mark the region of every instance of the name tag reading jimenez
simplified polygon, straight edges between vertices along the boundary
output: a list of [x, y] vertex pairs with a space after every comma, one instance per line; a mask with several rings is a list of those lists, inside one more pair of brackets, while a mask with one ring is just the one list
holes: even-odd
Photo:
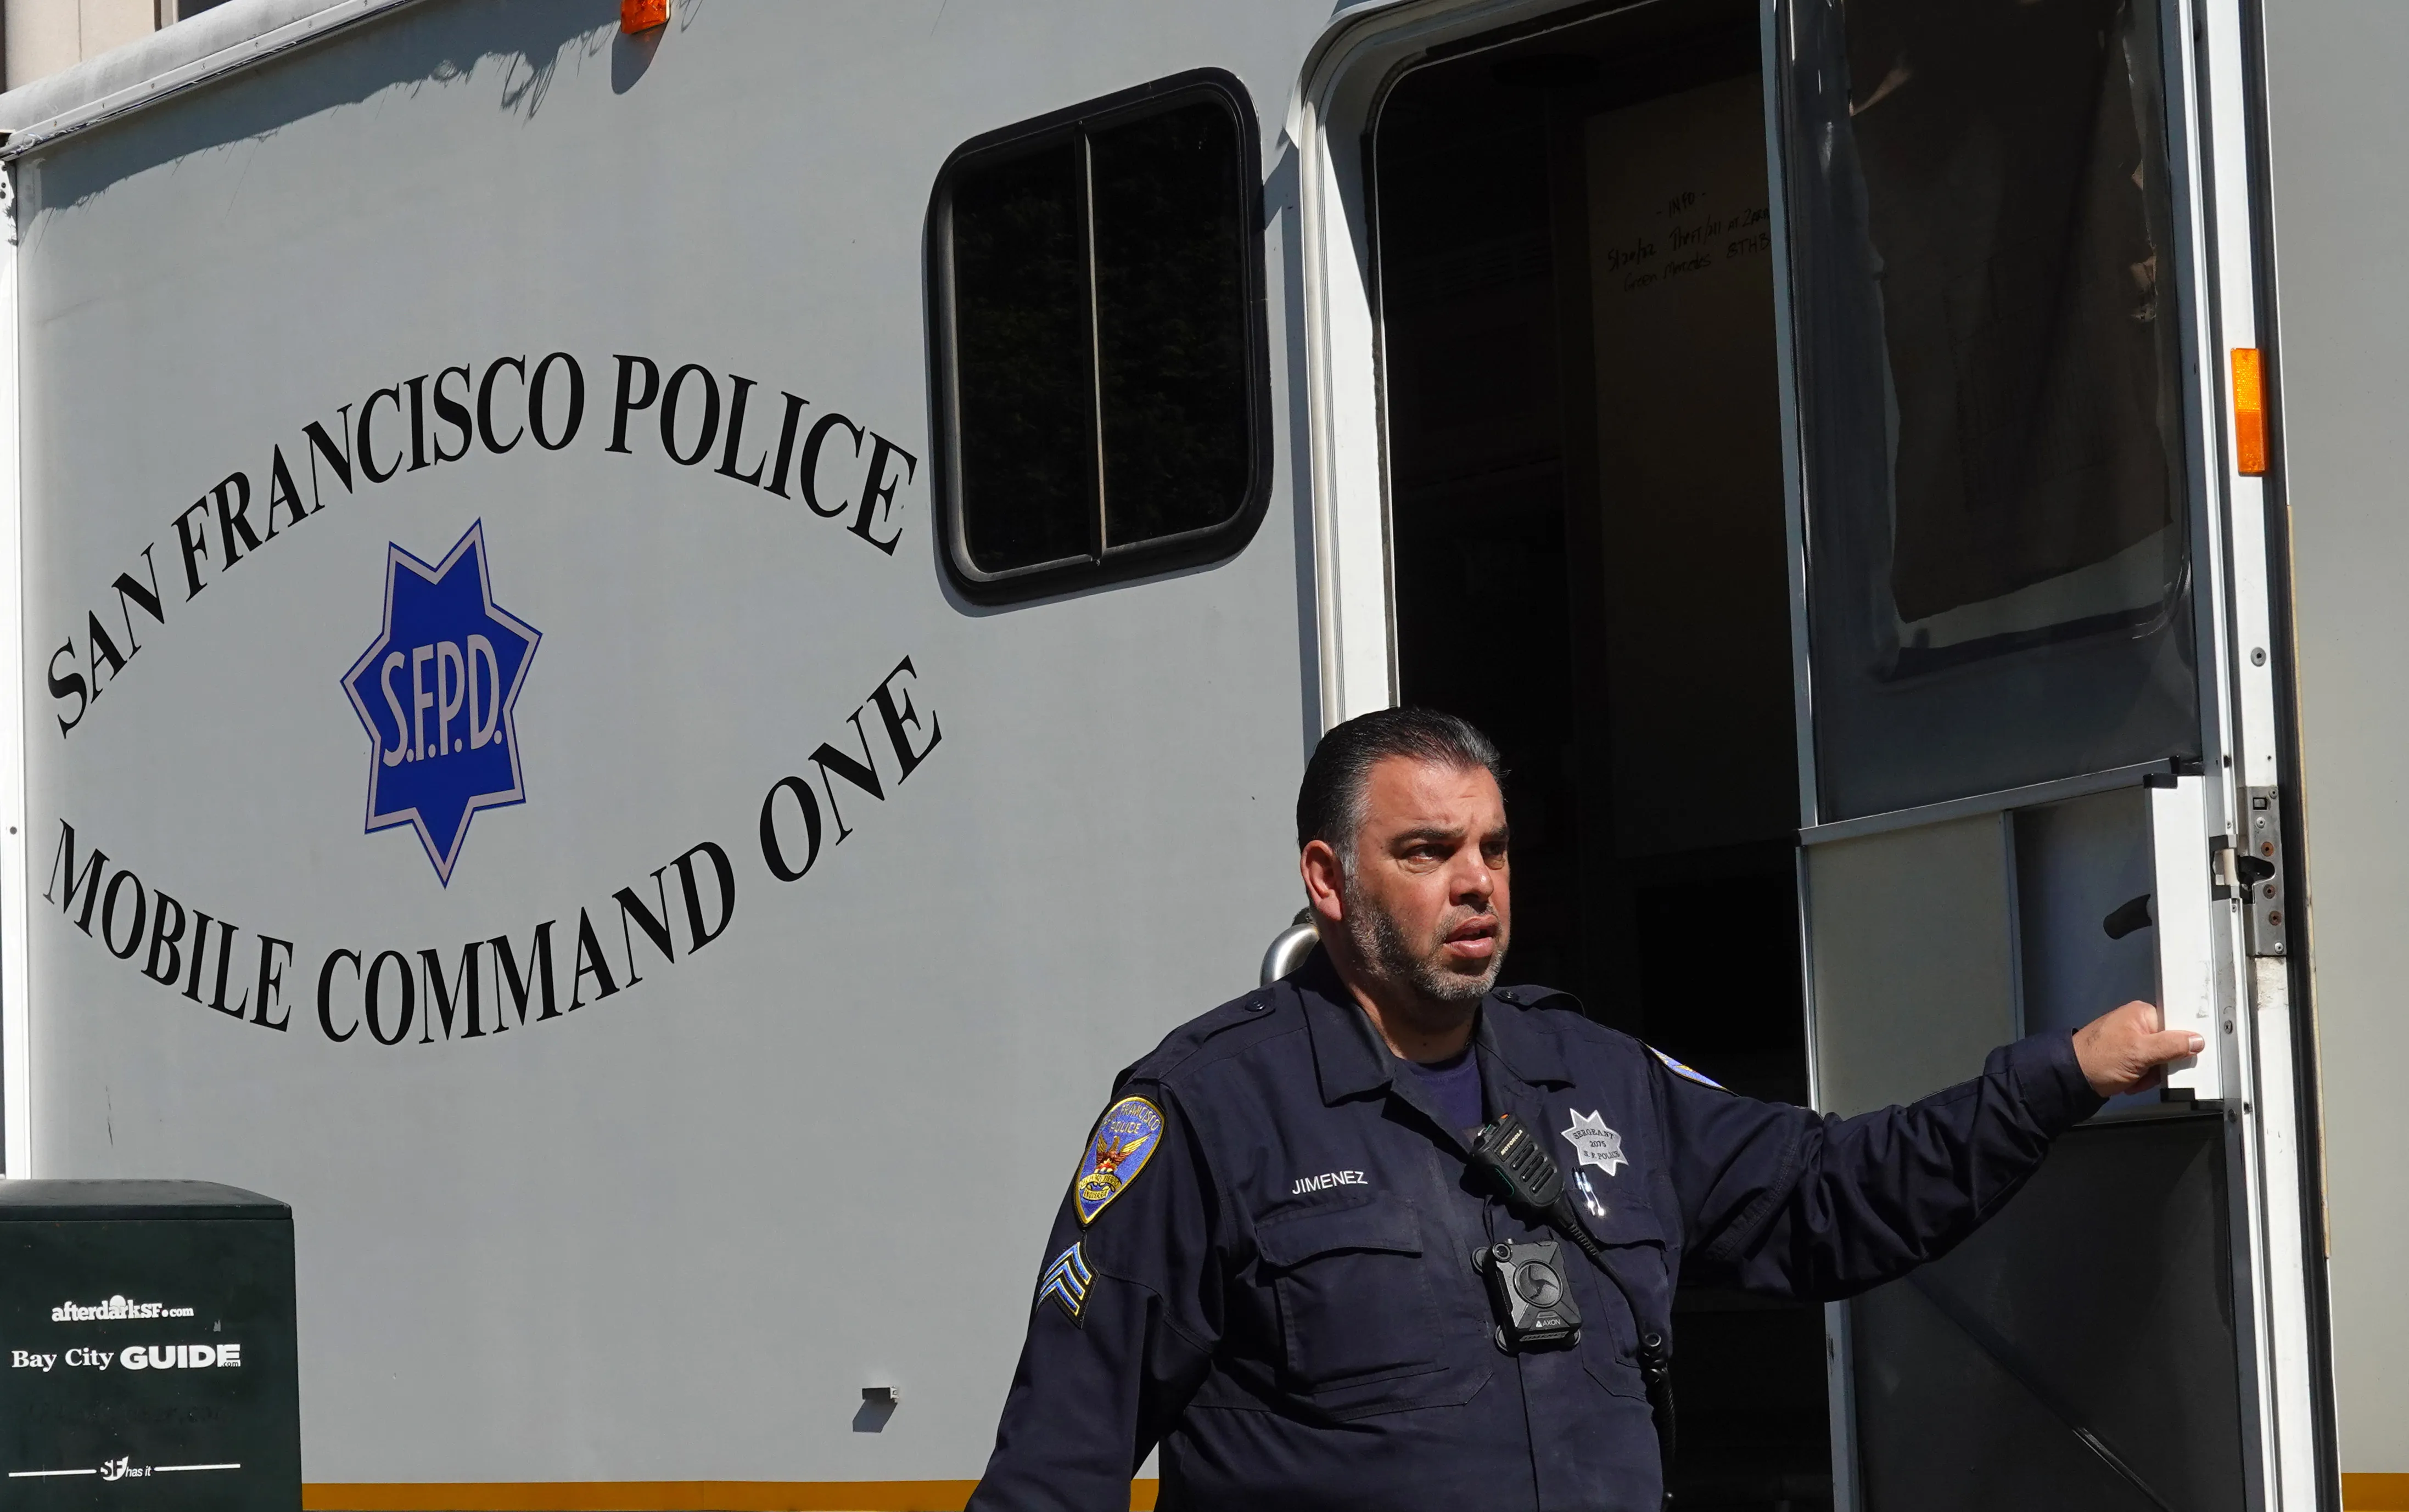
[[236, 1188], [199, 1182], [16, 1181], [0, 1187], [0, 1508], [233, 1508], [297, 1512], [300, 1496], [291, 1209], [281, 1202]]

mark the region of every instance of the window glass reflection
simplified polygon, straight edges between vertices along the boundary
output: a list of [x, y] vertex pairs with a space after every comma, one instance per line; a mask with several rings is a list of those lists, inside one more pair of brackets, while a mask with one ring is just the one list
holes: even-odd
[[1806, 428], [1819, 782], [1827, 820], [2198, 750], [2187, 554], [2181, 345], [2171, 282], [2171, 212], [2156, 10], [2119, 0], [1979, 0], [1941, 7], [1902, 0], [1803, 6], [1791, 94], [1801, 417]]

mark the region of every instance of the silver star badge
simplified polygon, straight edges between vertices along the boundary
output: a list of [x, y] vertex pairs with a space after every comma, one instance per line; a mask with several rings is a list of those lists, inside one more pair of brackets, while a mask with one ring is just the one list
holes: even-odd
[[1623, 1164], [1628, 1163], [1623, 1152], [1622, 1136], [1605, 1124], [1599, 1112], [1584, 1114], [1572, 1109], [1573, 1125], [1561, 1134], [1573, 1145], [1580, 1166], [1596, 1166], [1610, 1176]]

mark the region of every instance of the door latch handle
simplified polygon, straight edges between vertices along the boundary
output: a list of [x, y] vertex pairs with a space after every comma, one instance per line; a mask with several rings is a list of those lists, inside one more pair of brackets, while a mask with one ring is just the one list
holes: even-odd
[[2151, 927], [2154, 922], [2151, 912], [2152, 894], [2144, 893], [2123, 903], [2105, 916], [2102, 921], [2102, 931], [2112, 940], [2121, 939], [2142, 929]]

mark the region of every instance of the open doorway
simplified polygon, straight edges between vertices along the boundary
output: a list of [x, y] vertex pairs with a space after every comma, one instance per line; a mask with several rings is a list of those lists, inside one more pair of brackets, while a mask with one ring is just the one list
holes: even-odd
[[[1809, 1095], [1797, 911], [1798, 773], [1759, 22], [1753, 6], [1699, 0], [1651, 6], [1512, 40], [1484, 39], [1406, 73], [1380, 108], [1372, 145], [1401, 698], [1461, 713], [1497, 737], [1508, 764], [1519, 904], [1513, 976], [1575, 991], [1591, 1013], [1749, 1094], [1803, 1102]], [[1833, 1499], [1822, 1310], [1691, 1288], [1676, 1308], [1682, 1446], [1672, 1486], [1683, 1508], [1758, 1512], [1828, 1506]]]

